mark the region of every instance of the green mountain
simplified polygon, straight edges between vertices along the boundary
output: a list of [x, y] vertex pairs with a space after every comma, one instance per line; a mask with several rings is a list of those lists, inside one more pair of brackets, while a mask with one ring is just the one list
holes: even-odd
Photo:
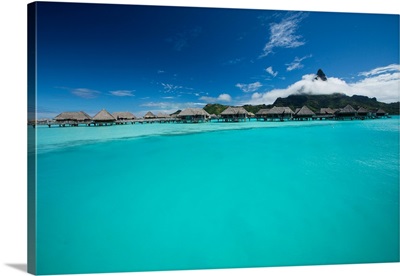
[[215, 104], [208, 104], [202, 108], [210, 114], [213, 114], [218, 115], [228, 107], [227, 105]]
[[318, 111], [320, 108], [329, 107], [333, 109], [338, 108], [342, 108], [349, 104], [356, 109], [363, 107], [370, 110], [377, 109], [381, 108], [390, 114], [399, 114], [399, 102], [393, 103], [388, 104], [380, 102], [375, 98], [370, 98], [366, 96], [353, 95], [351, 97], [343, 94], [337, 93], [327, 95], [311, 95], [307, 94], [291, 95], [285, 98], [277, 98], [273, 105], [276, 106], [288, 106], [292, 109], [301, 108], [304, 104], [314, 111]]
[[[256, 113], [261, 109], [270, 108], [273, 106], [287, 106], [294, 110], [305, 105], [315, 112], [322, 108], [330, 107], [331, 109], [342, 108], [349, 104], [356, 109], [363, 107], [367, 109], [372, 110], [381, 108], [382, 109], [390, 114], [399, 114], [399, 107], [400, 103], [398, 102], [388, 104], [380, 102], [375, 98], [371, 98], [364, 96], [354, 95], [350, 97], [339, 93], [335, 93], [328, 95], [313, 95], [305, 94], [291, 95], [285, 98], [277, 98], [275, 102], [271, 105], [246, 105], [242, 106], [249, 112]], [[203, 108], [210, 114], [214, 114], [218, 115], [229, 106], [225, 105], [217, 104], [208, 104]]]

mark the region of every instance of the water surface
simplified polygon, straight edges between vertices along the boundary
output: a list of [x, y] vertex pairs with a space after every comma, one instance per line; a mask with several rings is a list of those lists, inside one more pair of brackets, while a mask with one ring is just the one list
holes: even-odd
[[364, 121], [212, 123], [204, 124], [152, 124], [103, 127], [52, 128], [38, 127], [37, 247], [38, 273], [44, 274], [185, 269], [383, 262], [399, 262], [399, 117], [387, 119]]

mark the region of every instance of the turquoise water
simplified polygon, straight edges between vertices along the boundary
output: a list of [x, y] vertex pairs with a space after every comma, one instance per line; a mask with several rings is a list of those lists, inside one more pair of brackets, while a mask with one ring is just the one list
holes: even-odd
[[191, 125], [177, 124], [150, 124], [101, 127], [56, 128], [38, 127], [37, 186], [37, 266], [39, 274], [107, 272], [189, 269], [384, 262], [399, 261], [399, 117], [378, 120], [338, 122], [283, 122], [212, 123]]

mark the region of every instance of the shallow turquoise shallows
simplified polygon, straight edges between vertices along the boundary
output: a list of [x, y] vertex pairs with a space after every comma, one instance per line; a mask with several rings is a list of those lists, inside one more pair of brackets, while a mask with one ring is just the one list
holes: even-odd
[[191, 269], [383, 262], [399, 262], [399, 116], [393, 118], [362, 121], [264, 122], [187, 124], [153, 124], [94, 127], [37, 128], [37, 274], [85, 273]]

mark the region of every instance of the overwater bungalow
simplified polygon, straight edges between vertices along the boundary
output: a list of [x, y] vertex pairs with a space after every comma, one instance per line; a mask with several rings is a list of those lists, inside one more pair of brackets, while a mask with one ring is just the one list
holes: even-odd
[[387, 117], [388, 116], [388, 112], [387, 114], [383, 109], [379, 109], [377, 110], [372, 114], [376, 116], [375, 117], [379, 118], [383, 117]]
[[235, 122], [244, 121], [248, 118], [249, 114], [247, 110], [246, 110], [242, 107], [228, 107], [220, 114], [223, 121], [228, 122]]
[[264, 120], [264, 122], [267, 118], [267, 112], [271, 109], [260, 109], [255, 115], [256, 119], [259, 120]]
[[203, 109], [201, 108], [189, 108], [182, 110], [177, 117], [181, 119], [181, 122], [186, 123], [192, 123], [207, 122], [210, 116], [210, 114]]
[[320, 120], [327, 119], [333, 119], [335, 116], [335, 110], [332, 109], [328, 107], [329, 108], [320, 108], [320, 109], [316, 114], [315, 118]]
[[328, 107], [329, 108], [321, 108], [317, 114], [320, 115], [334, 115], [335, 111], [332, 109]]
[[163, 119], [170, 118], [172, 117], [168, 114], [166, 113], [159, 112], [156, 117], [159, 119]]
[[295, 113], [293, 117], [296, 120], [309, 120], [313, 119], [313, 118], [316, 114], [306, 106], [301, 107], [303, 108], [298, 109]]
[[350, 105], [347, 105], [347, 106], [343, 108], [338, 110], [335, 114], [337, 119], [349, 119], [353, 120], [357, 115], [357, 111]]
[[267, 115], [267, 118], [272, 120], [277, 119], [281, 121], [285, 120], [290, 120], [293, 118], [294, 112], [288, 107], [275, 107], [275, 106], [269, 110], [266, 115]]
[[113, 112], [112, 115], [116, 120], [116, 124], [125, 124], [129, 122], [131, 122], [136, 119], [136, 116], [130, 112]]
[[55, 122], [59, 124], [59, 126], [63, 126], [68, 125], [73, 126], [77, 126], [80, 124], [90, 124], [92, 120], [92, 118], [86, 113], [82, 111], [77, 111], [79, 112], [63, 112], [58, 115], [54, 118]]
[[107, 110], [103, 109], [100, 111], [92, 118], [94, 125], [102, 126], [105, 125], [112, 125], [116, 120]]
[[161, 123], [170, 122], [172, 121], [172, 117], [169, 114], [160, 112], [157, 115], [157, 120]]
[[150, 111], [149, 111], [142, 117], [145, 119], [155, 119], [158, 117]]
[[357, 111], [357, 117], [360, 119], [365, 120], [363, 119], [367, 118], [371, 117], [371, 112], [368, 110], [362, 107], [360, 107]]
[[217, 116], [217, 115], [213, 113], [213, 114], [210, 115], [210, 120], [219, 120], [219, 116]]

